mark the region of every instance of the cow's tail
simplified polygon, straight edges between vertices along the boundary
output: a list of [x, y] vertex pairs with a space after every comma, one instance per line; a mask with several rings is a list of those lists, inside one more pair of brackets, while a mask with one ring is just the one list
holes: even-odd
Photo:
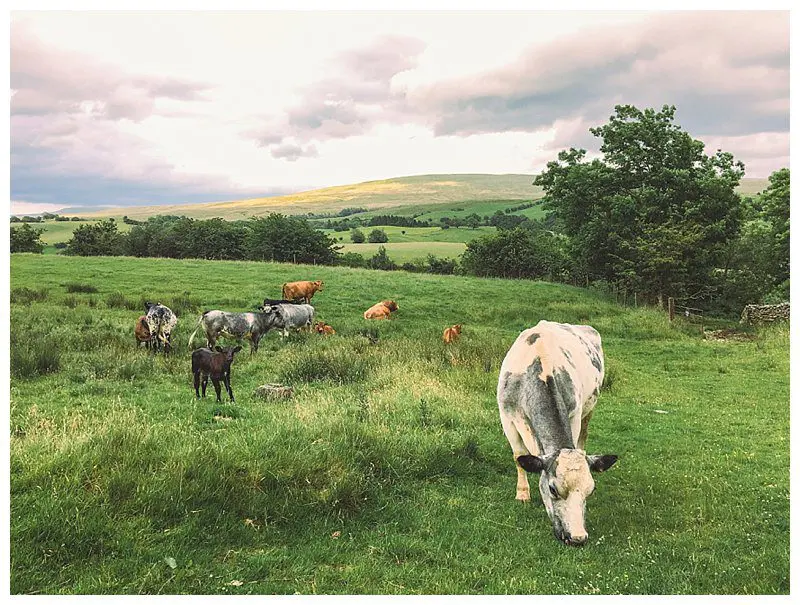
[[282, 287], [282, 297], [283, 299], [287, 299], [288, 298], [286, 294], [286, 286], [288, 282], [286, 283], [284, 283]]
[[200, 317], [198, 321], [197, 326], [193, 333], [191, 334], [188, 345], [191, 350], [192, 346], [193, 340], [195, 336], [200, 329], [202, 325], [202, 322], [204, 317], [207, 312], [204, 312]]

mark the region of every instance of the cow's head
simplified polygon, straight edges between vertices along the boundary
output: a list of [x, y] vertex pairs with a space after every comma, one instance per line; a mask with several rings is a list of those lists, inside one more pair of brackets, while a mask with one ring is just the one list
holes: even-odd
[[230, 346], [222, 347], [218, 345], [214, 347], [216, 352], [224, 354], [226, 362], [232, 363], [235, 353], [239, 352], [243, 348], [239, 345], [235, 346], [236, 347]]
[[540, 473], [539, 490], [544, 504], [551, 521], [556, 538], [568, 545], [583, 545], [589, 537], [585, 525], [585, 501], [595, 490], [595, 484], [591, 472], [602, 472], [611, 467], [617, 460], [617, 455], [587, 455], [583, 450], [564, 448], [544, 458], [531, 455], [518, 456], [517, 460], [521, 467], [528, 472]]
[[392, 300], [386, 300], [382, 301], [385, 307], [389, 309], [390, 312], [394, 312], [398, 311], [399, 308], [396, 302]]
[[324, 282], [320, 280], [312, 282], [312, 283], [316, 291], [323, 291]]
[[454, 331], [458, 334], [461, 334], [462, 329], [462, 325], [460, 324], [455, 324], [453, 327]]
[[148, 301], [144, 303], [145, 310], [146, 314], [151, 308], [152, 307], [157, 306], [157, 303], [153, 303]]

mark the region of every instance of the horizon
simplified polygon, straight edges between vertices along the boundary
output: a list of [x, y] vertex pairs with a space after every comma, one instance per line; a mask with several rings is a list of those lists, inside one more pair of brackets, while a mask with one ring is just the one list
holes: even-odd
[[12, 11], [11, 22], [11, 214], [35, 214], [73, 207], [131, 207], [205, 203], [278, 196], [336, 186], [432, 174], [536, 174], [563, 149], [580, 146], [599, 157], [597, 141], [587, 129], [605, 123], [618, 103], [643, 107], [677, 106], [676, 123], [706, 144], [706, 152], [728, 151], [746, 164], [746, 178], [763, 178], [789, 164], [789, 11], [649, 12], [564, 12], [326, 13], [84, 13]]

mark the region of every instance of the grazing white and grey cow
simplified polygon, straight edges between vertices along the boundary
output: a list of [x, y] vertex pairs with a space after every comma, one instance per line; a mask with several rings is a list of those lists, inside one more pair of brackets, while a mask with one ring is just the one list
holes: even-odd
[[523, 331], [511, 346], [501, 366], [497, 394], [500, 416], [504, 432], [511, 446], [518, 473], [516, 495], [517, 500], [530, 501], [530, 489], [526, 472], [539, 473], [539, 490], [557, 539], [569, 545], [579, 545], [586, 542], [588, 535], [585, 525], [585, 500], [596, 488], [590, 471], [603, 472], [617, 461], [617, 455], [587, 455], [584, 449], [589, 421], [592, 415], [604, 376], [604, 361], [600, 335], [593, 327], [541, 321], [534, 327]]
[[198, 331], [202, 328], [205, 333], [208, 348], [213, 349], [220, 335], [239, 339], [246, 338], [250, 340], [251, 354], [257, 351], [260, 339], [272, 328], [278, 327], [279, 316], [277, 312], [269, 307], [266, 312], [251, 312], [239, 313], [216, 310], [207, 311], [200, 317], [197, 327], [190, 337], [189, 344], [191, 349], [193, 340]]
[[171, 309], [160, 303], [145, 302], [145, 320], [149, 329], [151, 342], [156, 349], [163, 348], [165, 352], [170, 350], [171, 342], [171, 333], [174, 329], [177, 323], [177, 317]]
[[263, 312], [271, 312], [277, 314], [277, 319], [274, 327], [281, 330], [284, 337], [288, 335], [289, 328], [298, 330], [304, 328], [310, 329], [314, 321], [315, 311], [314, 307], [308, 304], [279, 304], [277, 305], [263, 305], [261, 308]]

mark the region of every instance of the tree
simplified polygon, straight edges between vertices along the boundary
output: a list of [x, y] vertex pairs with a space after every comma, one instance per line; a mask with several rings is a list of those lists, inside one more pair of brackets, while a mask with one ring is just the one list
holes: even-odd
[[379, 246], [379, 247], [375, 255], [369, 259], [368, 264], [369, 268], [383, 270], [395, 270], [397, 266], [388, 256], [384, 246]]
[[67, 243], [65, 254], [84, 256], [119, 255], [124, 254], [124, 239], [118, 232], [117, 226], [113, 219], [107, 219], [94, 224], [81, 225], [74, 230], [72, 238]]
[[462, 256], [461, 265], [465, 273], [480, 276], [491, 276], [515, 278], [562, 280], [567, 277], [569, 269], [569, 261], [563, 237], [554, 234], [538, 225], [528, 228], [519, 227], [509, 230], [500, 230], [495, 234], [484, 236], [467, 243], [467, 248]]
[[364, 234], [360, 229], [355, 228], [351, 230], [350, 235], [351, 241], [354, 243], [363, 243], [366, 238]]
[[481, 223], [481, 217], [476, 213], [472, 213], [465, 217], [464, 221], [467, 226], [472, 229], [476, 229]]
[[790, 258], [789, 237], [790, 171], [787, 167], [771, 174], [769, 178], [769, 187], [760, 195], [763, 209], [763, 218], [771, 224], [771, 235], [773, 243], [772, 260], [775, 266], [775, 280], [779, 283], [789, 279], [789, 262]]
[[384, 243], [388, 242], [388, 237], [384, 231], [380, 229], [373, 229], [370, 233], [367, 240], [371, 243]]
[[586, 162], [586, 150], [573, 148], [561, 152], [534, 181], [546, 194], [544, 204], [570, 239], [571, 252], [579, 270], [591, 279], [602, 279], [628, 289], [660, 298], [664, 295], [690, 297], [715, 283], [715, 270], [724, 263], [726, 245], [739, 233], [742, 205], [735, 189], [744, 173], [744, 165], [720, 150], [710, 157], [703, 153], [704, 145], [674, 124], [675, 107], [665, 106], [659, 111], [620, 105], [606, 125], [589, 129], [593, 135], [602, 139], [601, 151], [604, 158]]
[[42, 253], [45, 245], [41, 238], [44, 229], [34, 229], [29, 225], [24, 223], [18, 227], [11, 227], [10, 238], [10, 253], [21, 252]]

